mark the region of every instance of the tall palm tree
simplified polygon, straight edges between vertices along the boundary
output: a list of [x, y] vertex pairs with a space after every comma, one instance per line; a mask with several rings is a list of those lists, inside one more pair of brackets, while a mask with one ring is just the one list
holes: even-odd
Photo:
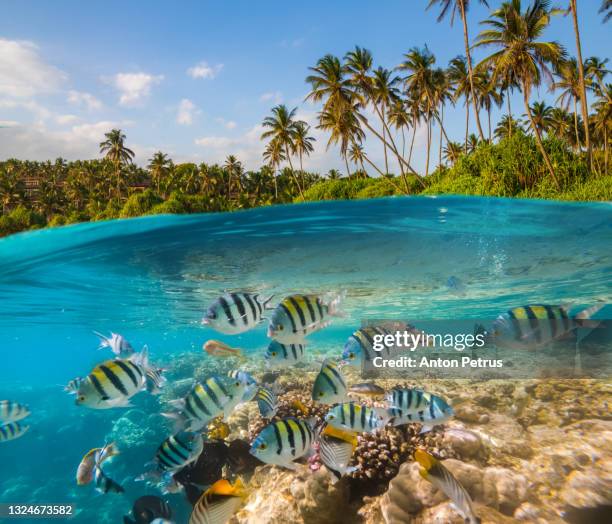
[[600, 135], [603, 142], [604, 152], [604, 171], [606, 175], [608, 172], [608, 147], [609, 137], [612, 136], [612, 85], [608, 84], [603, 92], [593, 105], [595, 112], [593, 116], [594, 130]]
[[463, 147], [460, 143], [453, 141], [449, 141], [445, 146], [443, 152], [445, 161], [451, 165], [455, 165], [455, 164], [461, 155], [463, 151]]
[[502, 140], [507, 138], [511, 138], [515, 133], [524, 131], [520, 121], [515, 119], [510, 115], [504, 115], [499, 121], [494, 131], [494, 135], [497, 140]]
[[476, 73], [480, 80], [478, 83], [478, 93], [479, 105], [487, 111], [488, 127], [488, 140], [491, 141], [492, 137], [491, 111], [493, 106], [494, 105], [501, 109], [504, 99], [499, 84], [491, 82], [491, 76], [489, 71], [481, 71]]
[[116, 196], [120, 199], [121, 187], [121, 169], [123, 165], [131, 164], [135, 155], [133, 151], [125, 146], [126, 135], [119, 129], [114, 129], [104, 135], [106, 139], [99, 144], [100, 153], [113, 164], [115, 170], [116, 188]]
[[[380, 114], [382, 126], [383, 137], [386, 141], [388, 126], [388, 109], [399, 97], [397, 85], [400, 81], [400, 77], [392, 76], [392, 72], [382, 67], [380, 67], [373, 71], [372, 80], [372, 100], [374, 104], [378, 104], [380, 108]], [[389, 173], [387, 153], [387, 146], [384, 144], [385, 168], [386, 173]], [[391, 135], [388, 140], [392, 140]], [[402, 166], [400, 161], [400, 168]]]
[[359, 144], [353, 143], [349, 151], [349, 158], [353, 164], [355, 164], [358, 170], [360, 168], [363, 173], [367, 175], [367, 171], [365, 170], [364, 163], [364, 151], [363, 147]]
[[557, 66], [557, 80], [552, 85], [552, 90], [561, 90], [560, 94], [557, 101], [563, 109], [568, 110], [570, 103], [573, 103], [574, 113], [575, 142], [580, 149], [578, 122], [578, 114], [577, 107], [580, 94], [580, 84], [577, 61], [574, 57], [561, 63]]
[[[464, 56], [458, 56], [449, 61], [448, 76], [451, 84], [454, 88], [453, 98], [455, 102], [459, 100], [459, 98], [463, 97], [465, 101], [466, 112], [465, 135], [465, 144], [467, 148], [467, 140], [469, 132], [470, 103], [471, 93], [471, 86], [469, 78], [469, 72], [467, 68], [467, 62]], [[465, 151], [467, 154], [467, 149]]]
[[490, 28], [482, 31], [475, 46], [494, 46], [499, 49], [480, 63], [485, 67], [492, 67], [493, 82], [499, 77], [506, 78], [513, 76], [519, 81], [522, 88], [524, 105], [539, 148], [551, 177], [560, 189], [560, 184], [555, 174], [552, 164], [543, 144], [541, 135], [534, 122], [529, 102], [532, 88], [541, 85], [543, 75], [551, 82], [553, 77], [548, 66], [557, 64], [565, 58], [565, 49], [557, 42], [545, 42], [540, 40], [541, 35], [550, 22], [550, 17], [560, 11], [551, 8], [549, 0], [536, 0], [523, 11], [521, 0], [511, 0], [502, 4], [499, 8], [493, 11], [489, 19], [482, 22]]
[[172, 164], [171, 159], [165, 154], [158, 150], [149, 161], [147, 168], [148, 168], [153, 182], [155, 185], [157, 193], [160, 194], [160, 187], [162, 179], [167, 175]]
[[402, 156], [405, 156], [405, 129], [409, 127], [410, 123], [410, 116], [407, 111], [405, 101], [400, 98], [398, 98], [389, 110], [388, 115], [389, 124], [393, 126], [395, 130], [401, 132], [402, 140]]
[[471, 154], [475, 152], [480, 144], [483, 142], [479, 140], [479, 139], [477, 135], [473, 133], [471, 133], [468, 138], [467, 149], [468, 153]]
[[[440, 21], [450, 12], [451, 22], [451, 27], [453, 23], [455, 15], [459, 13], [461, 17], [463, 26], [465, 51], [466, 55], [471, 94], [471, 98], [475, 115], [478, 130], [481, 140], [485, 139], [479, 117], [478, 102], [476, 96], [476, 91], [474, 85], [474, 75], [471, 58], [467, 19], [467, 11], [470, 3], [469, 0], [430, 0], [427, 9], [436, 4], [440, 6], [440, 13], [437, 20]], [[479, 0], [480, 3], [488, 7], [488, 2], [485, 0]]]
[[585, 66], [585, 75], [589, 84], [599, 97], [605, 90], [605, 78], [610, 71], [607, 68], [608, 59], [603, 59], [593, 56], [586, 59], [584, 66]]
[[303, 171], [303, 155], [309, 156], [314, 150], [313, 142], [315, 142], [315, 138], [309, 134], [310, 130], [310, 126], [304, 121], [300, 120], [295, 123], [295, 127], [293, 147], [293, 151], [298, 155], [300, 166], [300, 171]]
[[223, 166], [226, 171], [228, 176], [227, 191], [227, 197], [229, 202], [231, 197], [233, 182], [237, 180], [237, 185], [239, 188], [241, 184], [240, 180], [243, 170], [242, 164], [235, 155], [228, 155]]
[[573, 117], [564, 109], [560, 107], [553, 107], [550, 113], [549, 131], [555, 134], [555, 136], [568, 142], [568, 144], [574, 144], [575, 136], [573, 132]]
[[[289, 164], [292, 174], [294, 170], [291, 160], [291, 151], [295, 150], [294, 144], [297, 130], [295, 116], [298, 108], [293, 108], [290, 112], [285, 105], [281, 104], [272, 108], [272, 115], [265, 118], [262, 124], [262, 126], [269, 129], [263, 133], [260, 138], [276, 140], [280, 143], [285, 151], [285, 155]], [[294, 181], [302, 198], [303, 194], [302, 188], [297, 177], [293, 173]]]
[[585, 77], [578, 20], [577, 5], [577, 0], [570, 0], [569, 10], [572, 14], [577, 54], [577, 60], [579, 79], [579, 93], [581, 109], [584, 126], [584, 130], [587, 153], [591, 170], [593, 169], [593, 161], [589, 125]]
[[542, 102], [534, 102], [531, 107], [532, 116], [536, 127], [541, 134], [547, 133], [551, 126], [552, 122], [552, 117], [551, 115], [553, 108], [545, 103], [546, 102], [540, 101]]

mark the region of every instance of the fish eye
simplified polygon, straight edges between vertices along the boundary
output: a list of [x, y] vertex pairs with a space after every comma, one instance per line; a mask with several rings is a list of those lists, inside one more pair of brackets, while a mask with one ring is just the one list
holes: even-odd
[[329, 414], [327, 418], [328, 420], [332, 420], [335, 419], [335, 415], [331, 414]]
[[264, 450], [268, 447], [267, 446], [266, 443], [262, 443], [259, 445], [259, 449]]
[[213, 320], [217, 318], [216, 312], [213, 310], [209, 310], [207, 314], [207, 316], [209, 319], [213, 319]]
[[319, 393], [319, 397], [322, 397], [324, 394], [321, 390]]
[[285, 327], [281, 324], [280, 323], [277, 327], [277, 330], [282, 331], [284, 328]]
[[277, 354], [277, 352], [272, 352], [271, 354], [274, 358]]
[[237, 387], [241, 385], [241, 382], [237, 381], [236, 383], [235, 381], [235, 386]]
[[352, 359], [351, 360], [355, 358], [355, 354], [352, 352], [350, 352], [348, 357], [350, 358], [348, 359]]
[[79, 401], [83, 401], [85, 400], [85, 396], [81, 395], [78, 398]]

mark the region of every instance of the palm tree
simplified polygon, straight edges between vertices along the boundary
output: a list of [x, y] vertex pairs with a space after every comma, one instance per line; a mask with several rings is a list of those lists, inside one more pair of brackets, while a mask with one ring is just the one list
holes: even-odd
[[494, 131], [494, 135], [497, 140], [502, 140], [507, 138], [511, 138], [513, 134], [523, 131], [520, 121], [515, 119], [509, 115], [504, 115], [499, 121]]
[[126, 135], [119, 129], [114, 129], [104, 135], [106, 140], [100, 143], [100, 153], [114, 165], [116, 182], [116, 196], [120, 199], [121, 171], [121, 166], [131, 164], [135, 155], [133, 151], [125, 146]]
[[477, 135], [473, 133], [471, 133], [468, 138], [467, 145], [466, 150], [467, 148], [468, 153], [471, 154], [475, 152], [480, 144], [483, 142], [479, 140], [479, 139]]
[[479, 106], [487, 111], [488, 127], [488, 138], [491, 142], [492, 134], [491, 111], [494, 104], [499, 108], [501, 108], [503, 101], [503, 95], [498, 84], [492, 82], [490, 72], [486, 71], [487, 72], [477, 72], [477, 78], [479, 78], [478, 87], [478, 94]]
[[334, 169], [330, 169], [328, 172], [327, 177], [328, 180], [337, 180], [341, 178], [341, 174], [338, 170]]
[[300, 171], [303, 171], [302, 159], [304, 155], [309, 156], [314, 150], [313, 142], [315, 142], [315, 138], [309, 135], [310, 127], [306, 122], [300, 120], [295, 123], [295, 127], [293, 147], [293, 152], [298, 155], [300, 166]]
[[[285, 151], [285, 155], [289, 164], [292, 174], [294, 170], [292, 164], [290, 151], [295, 150], [296, 124], [295, 115], [298, 108], [293, 108], [290, 112], [285, 105], [281, 104], [272, 108], [272, 115], [265, 118], [262, 124], [264, 128], [270, 128], [262, 134], [260, 138], [265, 139], [271, 138], [278, 141]], [[302, 188], [297, 177], [293, 173], [294, 180], [301, 196], [303, 197], [303, 193]]]
[[[440, 5], [441, 10], [438, 18], [438, 22], [442, 20], [450, 11], [451, 21], [451, 27], [453, 23], [455, 15], [459, 13], [461, 17], [463, 26], [465, 51], [466, 55], [471, 94], [471, 98], [475, 115], [478, 130], [481, 140], [485, 139], [479, 117], [478, 104], [476, 96], [476, 91], [474, 85], [474, 75], [472, 65], [469, 40], [467, 20], [466, 14], [469, 6], [469, 0], [430, 0], [427, 9], [436, 4]], [[488, 7], [488, 2], [485, 0], [479, 0], [480, 3]]]
[[449, 141], [444, 148], [444, 158], [446, 162], [452, 164], [450, 165], [455, 165], [462, 153], [463, 147], [460, 143], [453, 141]]
[[599, 11], [600, 14], [603, 14], [603, 22], [605, 23], [609, 21], [612, 16], [612, 0], [602, 0], [602, 3], [600, 8]]
[[367, 172], [364, 166], [364, 151], [363, 147], [359, 144], [353, 143], [349, 151], [349, 157], [352, 163], [356, 165], [358, 169], [360, 168], [363, 173], [367, 176]]
[[557, 101], [563, 109], [568, 110], [570, 103], [573, 103], [574, 111], [574, 122], [576, 143], [580, 149], [578, 122], [578, 118], [577, 105], [580, 94], [580, 84], [577, 61], [574, 57], [562, 62], [557, 68], [557, 73], [558, 80], [552, 84], [552, 90], [562, 90]]
[[604, 152], [604, 171], [606, 175], [608, 172], [608, 144], [609, 138], [612, 134], [612, 85], [608, 84], [603, 92], [593, 105], [595, 112], [593, 119], [594, 129], [596, 133], [600, 135], [603, 142]]
[[388, 118], [389, 124], [393, 126], [395, 130], [401, 132], [402, 140], [402, 156], [405, 156], [405, 129], [409, 127], [410, 123], [410, 116], [407, 111], [405, 102], [400, 98], [398, 98], [388, 112]]
[[529, 102], [532, 88], [541, 85], [542, 75], [551, 80], [553, 78], [548, 65], [556, 65], [565, 58], [564, 48], [557, 42], [544, 42], [539, 40], [545, 28], [550, 24], [550, 16], [560, 11], [550, 8], [549, 0], [535, 0], [523, 13], [521, 0], [512, 0], [504, 3], [497, 9], [482, 23], [490, 27], [480, 33], [476, 46], [494, 46], [499, 49], [480, 63], [485, 67], [493, 66], [492, 79], [514, 77], [521, 83], [526, 113], [530, 121], [537, 143], [549, 172], [559, 189], [560, 185], [549, 157], [544, 147], [541, 136], [533, 120]]
[[588, 83], [599, 97], [605, 90], [605, 78], [610, 71], [607, 68], [608, 59], [603, 60], [594, 56], [586, 59], [584, 67], [585, 67], [585, 73]]
[[[465, 135], [465, 143], [467, 147], [467, 140], [469, 132], [469, 124], [470, 108], [469, 103], [471, 95], [471, 88], [467, 66], [467, 62], [464, 56], [458, 56], [449, 61], [448, 76], [451, 84], [454, 88], [453, 98], [455, 102], [460, 98], [463, 97], [465, 101], [466, 112]], [[467, 149], [465, 151], [467, 154]]]
[[223, 166], [227, 173], [228, 177], [227, 191], [227, 195], [228, 201], [230, 200], [232, 191], [233, 181], [236, 180], [239, 190], [241, 186], [240, 178], [241, 178], [243, 172], [243, 168], [241, 162], [233, 155], [228, 155]]
[[561, 107], [553, 107], [550, 113], [550, 117], [549, 132], [552, 132], [557, 137], [568, 142], [568, 144], [574, 144], [575, 136], [572, 131], [573, 127], [573, 116]]
[[[382, 126], [383, 137], [386, 143], [386, 135], [388, 128], [388, 108], [399, 99], [399, 95], [397, 85], [400, 80], [398, 76], [392, 76], [392, 72], [382, 67], [380, 67], [373, 71], [372, 82], [372, 87], [371, 94], [373, 104], [378, 104], [380, 107], [380, 115]], [[383, 142], [385, 161], [385, 172], [389, 172], [387, 153], [387, 146]], [[403, 168], [400, 161], [400, 168]], [[390, 135], [389, 140], [393, 139]]]
[[167, 155], [158, 150], [149, 161], [148, 168], [150, 172], [151, 178], [155, 185], [157, 193], [160, 194], [160, 186], [162, 179], [166, 177], [172, 165], [172, 162]]
[[531, 107], [531, 111], [533, 116], [533, 120], [538, 131], [542, 134], [547, 133], [550, 128], [552, 123], [552, 119], [551, 115], [553, 108], [542, 101], [543, 102], [534, 102]]

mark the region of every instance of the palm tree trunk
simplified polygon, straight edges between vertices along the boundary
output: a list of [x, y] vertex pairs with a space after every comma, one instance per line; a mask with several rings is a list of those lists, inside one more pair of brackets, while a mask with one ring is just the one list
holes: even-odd
[[464, 153], [467, 154], [468, 146], [469, 125], [470, 107], [468, 102], [466, 99], [466, 123], [465, 134], [464, 149]]
[[540, 133], [535, 124], [529, 103], [528, 92], [526, 86], [523, 86], [524, 100], [525, 108], [533, 130], [535, 135], [536, 141], [540, 150], [542, 154], [546, 165], [552, 178], [553, 178], [558, 189], [561, 189], [560, 184], [554, 172], [554, 170], [549, 157], [544, 148], [541, 137]]
[[490, 143], [492, 139], [491, 116], [491, 108], [489, 105], [488, 110], [488, 137]]
[[580, 91], [581, 107], [585, 133], [585, 143], [589, 160], [590, 169], [593, 170], [593, 158], [591, 145], [589, 124], [588, 117], [588, 111], [583, 64], [581, 46], [581, 42], [579, 30], [577, 10], [577, 4], [576, 0], [570, 0], [570, 7], [572, 12], [574, 29], [576, 41], [577, 54], [577, 58], [579, 77]]
[[581, 149], [581, 144], [579, 136], [578, 121], [577, 106], [577, 102], [576, 98], [573, 99], [574, 103], [574, 124], [576, 143], [577, 150], [580, 151]]
[[431, 117], [429, 117], [427, 121], [427, 147], [426, 164], [425, 177], [427, 177], [429, 172], [430, 153], [431, 139]]
[[402, 156], [405, 157], [405, 132], [403, 124], [401, 127], [402, 143]]
[[287, 144], [285, 144], [285, 150], [289, 164], [292, 176], [293, 179], [296, 184], [301, 197], [304, 198], [303, 192], [300, 184], [298, 179], [295, 174], [291, 160], [291, 158]]
[[[388, 161], [387, 147], [385, 143], [383, 143], [384, 152], [385, 166], [385, 170], [387, 174], [389, 172]], [[383, 117], [381, 117], [382, 125], [382, 133], [384, 141], [384, 142], [386, 142], [386, 135], [384, 119], [384, 114], [383, 112]], [[383, 106], [383, 110], [384, 112], [384, 108]]]
[[416, 133], [417, 129], [416, 130], [417, 120], [415, 116], [413, 119], [413, 133], [411, 141], [410, 149], [408, 159], [408, 163], [410, 163], [413, 151], [414, 142], [415, 142]]
[[473, 73], [470, 50], [468, 30], [464, 0], [459, 0], [460, 7], [464, 31], [464, 39], [467, 63], [470, 82], [470, 88], [472, 101], [478, 130], [481, 140], [485, 140], [480, 121], [477, 100], [473, 80]]
[[512, 114], [510, 96], [510, 89], [507, 90], [507, 95], [508, 117], [509, 115], [508, 124], [508, 135], [510, 139], [512, 136]]
[[443, 135], [443, 126], [444, 110], [444, 106], [445, 105], [441, 104], [440, 112], [439, 125], [440, 123], [439, 145], [439, 164], [437, 165], [441, 166], [442, 164], [442, 157]]
[[607, 130], [607, 126], [604, 126], [604, 165], [605, 173], [607, 176], [608, 172], [608, 141]]
[[377, 105], [373, 103], [373, 105], [383, 124], [384, 129], [386, 129], [386, 133], [389, 138], [389, 142], [386, 141], [386, 138], [380, 136], [369, 124], [366, 119], [362, 118], [367, 128], [374, 132], [378, 138], [382, 140], [396, 156], [400, 165], [400, 169], [402, 176], [404, 176], [402, 163], [404, 165], [411, 171], [416, 175], [416, 171], [411, 167], [399, 153], [396, 145], [394, 141], [391, 133], [386, 122]]
[[350, 170], [346, 153], [342, 155], [344, 156], [345, 164], [347, 171], [348, 176], [350, 179], [351, 174]]

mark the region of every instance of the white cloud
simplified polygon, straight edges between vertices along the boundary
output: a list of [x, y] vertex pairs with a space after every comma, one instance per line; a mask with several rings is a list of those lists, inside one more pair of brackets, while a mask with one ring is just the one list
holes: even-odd
[[227, 148], [240, 143], [240, 140], [236, 138], [225, 137], [221, 136], [208, 136], [195, 139], [194, 144], [210, 149], [222, 149]]
[[81, 92], [74, 90], [69, 90], [67, 101], [72, 104], [79, 106], [83, 106], [90, 110], [96, 110], [101, 109], [102, 105], [101, 101], [91, 94], [86, 92]]
[[163, 75], [154, 75], [146, 73], [118, 73], [107, 81], [115, 87], [120, 93], [119, 104], [125, 106], [130, 106], [137, 105], [149, 96], [151, 91], [152, 86], [159, 84], [164, 79]]
[[33, 100], [22, 101], [3, 99], [5, 100], [0, 99], [0, 109], [23, 109], [33, 114], [40, 122], [50, 118], [53, 114], [49, 110]]
[[7, 95], [12, 97], [27, 98], [43, 93], [53, 92], [57, 90], [67, 78], [66, 74], [57, 68], [44, 62], [39, 53], [39, 49], [34, 43], [27, 41], [17, 41], [0, 38], [0, 95]]
[[192, 125], [194, 116], [200, 113], [200, 112], [192, 101], [188, 99], [182, 99], [179, 104], [177, 113], [176, 122], [181, 125]]
[[67, 125], [72, 124], [78, 121], [80, 119], [76, 115], [68, 114], [64, 115], [57, 115], [55, 118], [56, 122], [61, 125]]
[[223, 118], [217, 118], [216, 121], [217, 122], [229, 130], [234, 129], [237, 127], [237, 123], [234, 121], [230, 120], [226, 120]]
[[263, 102], [269, 102], [271, 101], [276, 104], [280, 104], [283, 100], [283, 97], [282, 92], [278, 91], [273, 91], [275, 92], [269, 92], [263, 93], [260, 97], [260, 101]]
[[206, 62], [202, 61], [187, 70], [188, 75], [195, 79], [199, 78], [208, 79], [214, 79], [219, 73], [223, 69], [223, 64], [210, 65]]

